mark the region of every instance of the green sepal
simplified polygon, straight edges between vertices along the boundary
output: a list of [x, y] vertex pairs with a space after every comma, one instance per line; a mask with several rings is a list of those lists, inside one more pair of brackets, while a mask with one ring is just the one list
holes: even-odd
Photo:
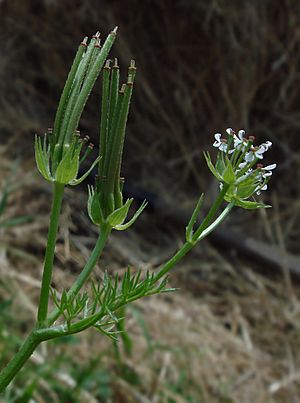
[[75, 179], [69, 182], [69, 185], [74, 186], [75, 186], [79, 184], [85, 180], [92, 171], [93, 169], [100, 160], [101, 158], [101, 156], [98, 156], [92, 164], [91, 166], [80, 178], [76, 179]]
[[139, 208], [134, 215], [127, 223], [123, 224], [116, 225], [114, 228], [115, 230], [119, 230], [120, 231], [128, 229], [131, 225], [132, 226], [140, 215], [147, 205], [147, 202], [144, 200], [142, 204]]
[[235, 175], [233, 167], [229, 159], [226, 156], [225, 168], [222, 174], [223, 181], [228, 184], [230, 185], [234, 183], [236, 178]]
[[128, 199], [124, 205], [122, 207], [115, 210], [107, 217], [107, 220], [110, 226], [113, 228], [120, 225], [124, 222], [126, 218], [130, 207], [133, 201], [133, 198], [129, 199]]
[[67, 148], [65, 144], [64, 151], [64, 156], [60, 162], [57, 168], [55, 175], [55, 182], [62, 184], [68, 184], [76, 179], [78, 173], [79, 167], [79, 157], [80, 149], [74, 152], [73, 147]]
[[44, 141], [44, 146], [43, 146], [40, 138], [36, 134], [35, 139], [35, 158], [38, 170], [45, 179], [52, 182], [53, 178], [51, 174], [49, 165], [50, 157], [50, 147], [47, 147], [46, 143]]
[[[271, 205], [267, 205], [263, 203], [256, 202], [245, 200], [240, 199], [236, 198], [232, 198], [231, 200], [226, 200], [229, 201], [233, 201], [234, 205], [245, 209], [252, 210], [262, 208], [268, 208], [272, 207]], [[227, 199], [226, 197], [225, 200]]]
[[62, 149], [62, 147], [60, 143], [56, 143], [53, 148], [53, 150], [51, 158], [51, 164], [52, 172], [56, 172], [57, 166], [58, 166], [61, 159]]
[[95, 192], [93, 187], [92, 186], [88, 186], [88, 213], [91, 220], [95, 225], [100, 225], [102, 224], [104, 220], [101, 207], [100, 201], [100, 197], [99, 193]]
[[210, 154], [207, 152], [203, 152], [203, 154], [204, 156], [208, 167], [212, 173], [219, 181], [223, 181], [223, 179], [222, 177], [216, 169], [211, 161]]
[[197, 203], [192, 215], [186, 228], [186, 238], [187, 242], [193, 242], [193, 232], [194, 234], [193, 228], [198, 217], [203, 204], [204, 193], [202, 193]]
[[221, 178], [225, 170], [226, 166], [223, 153], [221, 152], [220, 151], [217, 155], [215, 167], [216, 170], [219, 174]]
[[240, 200], [241, 199], [246, 199], [253, 195], [259, 184], [255, 178], [250, 177], [248, 178], [247, 178], [243, 181], [237, 184], [236, 185], [237, 190], [236, 193]]
[[236, 181], [236, 176], [231, 162], [226, 156], [226, 161], [223, 156], [220, 152], [217, 157], [216, 165], [214, 166], [211, 160], [210, 156], [208, 152], [203, 152], [204, 156], [206, 160], [208, 167], [214, 176], [221, 182], [227, 183], [228, 184], [232, 184]]

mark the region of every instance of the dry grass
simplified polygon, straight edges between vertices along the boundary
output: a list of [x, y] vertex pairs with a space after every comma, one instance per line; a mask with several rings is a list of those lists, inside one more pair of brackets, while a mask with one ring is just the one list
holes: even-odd
[[[122, 353], [122, 365], [132, 374], [129, 379], [119, 367], [110, 344], [106, 339], [91, 330], [80, 336], [80, 343], [73, 345], [50, 345], [39, 350], [32, 358], [34, 368], [46, 364], [49, 353], [52, 358], [64, 355], [66, 359], [54, 368], [56, 383], [62, 388], [72, 389], [77, 385], [68, 364], [83, 367], [97, 356], [112, 378], [109, 382], [114, 394], [104, 401], [119, 402], [256, 402], [260, 403], [291, 401], [297, 402], [300, 389], [299, 321], [300, 317], [299, 288], [294, 284], [294, 299], [290, 298], [280, 276], [268, 278], [252, 270], [245, 261], [220, 255], [214, 247], [206, 243], [204, 248], [198, 248], [177, 269], [171, 276], [172, 286], [180, 286], [180, 290], [172, 295], [149, 298], [138, 302], [128, 309], [127, 327], [134, 342], [133, 356]], [[14, 297], [12, 314], [18, 325], [9, 325], [10, 331], [26, 330], [34, 320], [39, 288], [39, 280], [47, 223], [46, 212], [49, 206], [49, 192], [36, 177], [33, 183], [17, 192], [7, 212], [8, 216], [21, 213], [29, 193], [35, 191], [37, 198], [31, 198], [26, 208], [38, 214], [34, 223], [2, 232], [2, 244], [13, 245], [13, 249], [1, 247], [1, 301]], [[89, 228], [88, 220], [84, 212], [85, 203], [81, 194], [70, 190], [67, 195], [62, 218], [54, 278], [54, 282], [60, 290], [70, 285], [74, 274], [80, 269], [95, 239], [95, 232]], [[158, 228], [152, 240], [145, 233], [129, 232], [127, 237], [113, 237], [94, 276], [99, 277], [104, 267], [121, 273], [129, 261], [133, 266], [153, 267], [175, 248], [174, 239], [180, 242], [177, 235], [164, 234]], [[61, 400], [59, 392], [55, 391], [47, 380], [42, 378], [38, 383], [34, 397], [40, 402]], [[97, 387], [92, 386], [80, 388], [79, 401], [97, 401]], [[10, 166], [8, 161], [2, 154], [1, 171]], [[164, 242], [163, 246], [156, 241], [162, 234]], [[29, 175], [24, 168], [18, 175]], [[149, 265], [154, 250], [156, 257]]]
[[[213, 193], [201, 155], [201, 150], [210, 146], [212, 132], [228, 126], [247, 128], [261, 141], [269, 138], [275, 143], [269, 159], [280, 164], [274, 176], [270, 198], [274, 208], [272, 212], [251, 213], [238, 210], [229, 221], [230, 226], [259, 239], [278, 245], [283, 255], [286, 250], [299, 256], [300, 172], [300, 61], [299, 57], [300, 31], [298, 21], [300, 3], [295, 0], [265, 2], [188, 1], [126, 1], [126, 7], [120, 7], [117, 1], [94, 2], [90, 0], [74, 2], [5, 0], [0, 3], [3, 19], [0, 31], [3, 57], [0, 62], [0, 135], [1, 143], [0, 172], [9, 172], [12, 156], [22, 155], [20, 175], [32, 171], [32, 136], [51, 125], [56, 105], [76, 44], [86, 34], [92, 34], [100, 27], [104, 34], [115, 25], [120, 25], [120, 34], [113, 54], [120, 58], [121, 66], [126, 66], [131, 57], [136, 58], [139, 69], [128, 135], [124, 173], [129, 181], [160, 195], [165, 199], [190, 206], [192, 198], [205, 188]], [[87, 362], [96, 355], [109, 351], [102, 360], [111, 371], [115, 402], [299, 402], [300, 389], [299, 320], [299, 284], [290, 279], [284, 264], [281, 273], [267, 272], [250, 261], [237, 256], [232, 250], [219, 250], [205, 242], [172, 274], [172, 283], [182, 289], [174, 295], [141, 301], [129, 310], [128, 326], [135, 342], [134, 356], [122, 359], [139, 377], [139, 384], [133, 385], [119, 372], [107, 341], [93, 333], [82, 335], [80, 345], [68, 346], [69, 356], [75, 351], [78, 363]], [[34, 177], [33, 183], [15, 193], [7, 214], [38, 213], [35, 222], [2, 232], [0, 262], [3, 300], [17, 294], [13, 310], [24, 332], [34, 317], [49, 205], [49, 189]], [[182, 237], [174, 225], [146, 212], [143, 224], [125, 237], [114, 237], [106, 249], [101, 266], [120, 271], [129, 263], [135, 266], [154, 268], [175, 250]], [[61, 228], [54, 282], [60, 288], [67, 287], [87, 256], [95, 237], [82, 210], [85, 203], [83, 194], [68, 191]], [[81, 129], [97, 141], [98, 95], [96, 90], [81, 123]], [[45, 379], [38, 387], [36, 400], [43, 402], [44, 393], [53, 402], [61, 400]], [[74, 380], [67, 377], [68, 368], [60, 368], [57, 382], [72, 387]], [[92, 401], [96, 391], [92, 387], [83, 389], [81, 401]], [[66, 346], [48, 346], [54, 356], [59, 356]], [[33, 360], [45, 361], [46, 352], [42, 349]], [[146, 328], [142, 325], [140, 311], [146, 322]]]

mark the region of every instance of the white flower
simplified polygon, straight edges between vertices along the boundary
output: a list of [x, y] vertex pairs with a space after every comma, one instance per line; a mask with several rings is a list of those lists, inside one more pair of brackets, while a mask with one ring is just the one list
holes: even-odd
[[259, 195], [261, 194], [261, 191], [263, 191], [267, 190], [268, 187], [267, 184], [265, 184], [261, 187], [257, 187], [256, 190], [256, 194]]
[[225, 152], [227, 151], [228, 146], [225, 142], [221, 142], [221, 145], [219, 146], [219, 150]]
[[241, 150], [244, 144], [245, 146], [247, 143], [244, 138], [245, 132], [244, 130], [239, 130], [237, 136], [235, 133], [234, 138], [234, 148]]
[[277, 166], [277, 164], [275, 163], [272, 164], [265, 167], [263, 167], [261, 168], [265, 171], [270, 171], [274, 170]]
[[266, 149], [266, 152], [270, 147], [271, 149], [272, 143], [271, 141], [266, 141], [266, 142], [262, 144]]
[[219, 147], [219, 146], [221, 142], [220, 139], [221, 141], [221, 135], [222, 137], [221, 133], [216, 133], [214, 136], [215, 140], [216, 140], [213, 144], [214, 147]]
[[[239, 178], [239, 182], [247, 178], [253, 171], [253, 170], [254, 169], [250, 168], [248, 169], [247, 170], [247, 171], [243, 173], [242, 177]], [[243, 162], [239, 164], [237, 171], [238, 173], [244, 169], [248, 164], [247, 162]]]
[[272, 170], [274, 170], [277, 166], [278, 165], [274, 163], [274, 164], [269, 165], [265, 167], [262, 167], [261, 170], [265, 172], [262, 175], [263, 178], [266, 178], [272, 176]]
[[254, 152], [254, 156], [259, 159], [263, 159], [263, 154], [269, 149], [263, 144], [259, 146]]
[[251, 149], [250, 151], [246, 153], [245, 157], [245, 161], [249, 163], [254, 161], [256, 159], [263, 159], [263, 155], [268, 149], [269, 148], [267, 144], [265, 142], [263, 145], [262, 143], [259, 147]]
[[228, 135], [235, 135], [235, 131], [231, 128], [227, 128], [226, 131]]
[[216, 140], [213, 144], [213, 146], [218, 148], [221, 151], [226, 152], [228, 146], [225, 140], [223, 139], [221, 139], [221, 133], [216, 133], [214, 136], [215, 140]]
[[247, 154], [246, 152], [245, 159], [246, 163], [250, 163], [250, 162], [254, 161], [255, 157], [254, 152], [250, 151]]
[[239, 169], [243, 169], [247, 164], [247, 162], [243, 162], [239, 164]]
[[262, 182], [262, 186], [258, 186], [256, 189], [256, 194], [259, 195], [261, 194], [261, 191], [263, 191], [267, 190], [268, 187], [266, 182], [264, 180], [272, 176], [272, 172], [277, 166], [278, 165], [274, 163], [265, 167], [259, 167], [259, 173], [260, 173], [257, 178], [261, 180]]

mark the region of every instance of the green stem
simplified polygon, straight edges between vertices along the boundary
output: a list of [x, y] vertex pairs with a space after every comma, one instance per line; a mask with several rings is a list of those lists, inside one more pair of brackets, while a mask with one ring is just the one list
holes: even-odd
[[157, 281], [160, 279], [168, 272], [194, 247], [194, 244], [189, 242], [185, 242], [184, 244], [177, 253], [162, 266], [159, 271], [156, 275], [155, 277], [155, 281]]
[[[215, 222], [211, 224], [211, 222], [222, 203], [229, 186], [224, 184], [223, 188], [204, 219], [199, 227], [195, 232], [193, 236], [194, 242], [185, 242], [178, 252], [162, 266], [158, 272], [155, 277], [155, 281], [158, 281], [160, 279], [176, 265], [194, 246], [196, 242], [208, 235], [228, 214], [234, 205], [230, 203], [221, 215], [220, 214], [221, 220], [218, 217]], [[201, 235], [207, 229], [205, 234], [202, 238]]]
[[230, 212], [234, 206], [234, 202], [232, 200], [226, 207], [213, 223], [211, 224], [202, 231], [198, 238], [196, 238], [195, 243], [199, 242], [201, 240], [207, 236], [212, 232], [220, 225]]
[[[197, 242], [201, 240], [211, 233], [228, 215], [234, 206], [234, 202], [230, 202], [218, 217], [211, 224], [206, 227], [194, 242], [186, 242], [178, 252], [167, 262], [162, 266], [152, 281], [156, 282], [159, 280], [169, 271], [193, 248]], [[102, 310], [91, 316], [80, 320], [76, 323], [72, 325], [72, 329], [70, 334], [78, 333], [94, 325], [104, 314]], [[125, 309], [125, 305], [138, 299], [142, 296], [136, 296], [125, 302], [122, 300], [110, 308], [110, 312], [117, 312], [117, 316], [122, 318], [126, 315], [121, 312]], [[122, 337], [125, 349], [128, 354], [130, 354], [131, 348], [131, 340], [125, 332], [126, 337]], [[217, 205], [220, 205], [222, 201], [220, 196], [218, 197], [209, 212], [208, 215], [214, 211], [217, 212]], [[54, 332], [53, 328], [49, 329], [42, 329], [39, 331], [49, 333], [53, 338], [51, 331]], [[119, 326], [118, 330], [124, 331], [124, 323], [118, 322]], [[56, 329], [55, 332], [60, 332], [60, 329]], [[124, 333], [120, 334], [124, 336]]]
[[[80, 274], [70, 289], [67, 295], [73, 295], [74, 298], [78, 293], [89, 277], [92, 271], [97, 263], [111, 231], [111, 227], [107, 225], [103, 225], [100, 229], [100, 233], [98, 239], [90, 257], [87, 262]], [[56, 307], [51, 313], [48, 318], [47, 324], [50, 326], [56, 321], [60, 314], [59, 310]]]
[[225, 184], [223, 184], [223, 187], [219, 194], [217, 198], [211, 207], [209, 211], [199, 227], [195, 232], [193, 236], [193, 238], [197, 239], [205, 229], [209, 226], [215, 215], [217, 211], [220, 207], [223, 201], [227, 191], [230, 186], [231, 185]]
[[7, 365], [0, 373], [0, 393], [3, 392], [8, 385], [14, 378], [19, 371], [30, 357], [41, 341], [34, 331], [30, 333], [21, 346], [19, 350]]
[[[54, 328], [39, 327], [39, 328], [30, 333], [17, 353], [2, 371], [0, 374], [0, 392], [4, 391], [6, 387], [16, 375], [30, 357], [37, 347], [41, 342], [47, 340], [62, 336], [65, 332], [63, 328], [58, 327]], [[86, 281], [97, 262], [100, 255], [104, 247], [111, 230], [110, 226], [106, 225], [101, 228], [100, 234], [94, 249], [87, 263], [68, 293], [73, 293], [74, 297], [78, 293]], [[55, 196], [53, 201], [53, 205], [50, 222], [49, 234], [55, 235], [55, 237], [50, 237], [52, 243], [54, 238], [54, 245], [58, 226], [54, 227], [56, 215], [53, 213], [56, 212], [58, 217], [60, 209], [62, 194], [54, 192]], [[48, 317], [49, 326], [59, 317], [59, 312], [56, 308]], [[45, 311], [47, 315], [49, 289], [51, 278], [46, 276], [46, 280], [41, 284], [46, 284], [46, 281], [50, 278], [47, 295], [47, 306]], [[40, 326], [45, 324], [45, 319], [39, 322]], [[40, 301], [44, 300], [45, 293], [42, 293]], [[45, 263], [49, 264], [50, 260], [45, 258]], [[46, 256], [51, 256], [47, 253], [48, 248], [47, 246]], [[52, 266], [48, 266], [52, 272]]]
[[48, 309], [49, 295], [52, 276], [53, 263], [54, 259], [56, 240], [59, 222], [59, 218], [64, 189], [64, 184], [54, 183], [53, 199], [49, 226], [47, 242], [44, 265], [40, 295], [40, 298], [38, 310], [38, 318], [37, 316], [39, 327], [43, 326], [47, 316]]

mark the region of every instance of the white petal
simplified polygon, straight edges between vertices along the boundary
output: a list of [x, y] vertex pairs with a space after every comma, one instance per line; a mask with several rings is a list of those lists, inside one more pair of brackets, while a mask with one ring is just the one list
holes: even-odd
[[220, 141], [215, 141], [213, 144], [214, 147], [219, 147], [221, 143]]
[[270, 171], [275, 169], [277, 166], [277, 164], [275, 163], [273, 164], [272, 164], [262, 168], [262, 170], [266, 171]]
[[261, 159], [263, 159], [263, 154], [268, 150], [262, 145], [260, 145], [258, 149], [258, 151], [257, 149], [254, 153], [256, 158]]
[[236, 136], [234, 136], [234, 147], [236, 147], [243, 142], [242, 141], [241, 139]]
[[239, 164], [239, 168], [242, 169], [247, 165], [247, 162], [243, 162]]
[[270, 171], [265, 173], [261, 176], [264, 178], [272, 176], [272, 172]]
[[239, 130], [238, 132], [238, 136], [241, 141], [243, 140], [245, 134], [245, 130]]
[[227, 144], [222, 142], [221, 143], [219, 147], [219, 150], [222, 151], [226, 152], [227, 150]]
[[266, 143], [264, 143], [268, 150], [272, 145], [272, 142], [270, 141], [266, 141]]
[[245, 161], [248, 163], [253, 161], [255, 158], [254, 154], [253, 152], [249, 152], [247, 153], [246, 153], [245, 157]]
[[255, 150], [255, 154], [257, 154], [261, 155], [267, 151], [267, 149], [265, 145], [263, 143], [262, 146], [261, 144], [256, 152]]
[[228, 135], [233, 135], [234, 133], [233, 129], [231, 128], [227, 128], [226, 131]]
[[219, 143], [221, 138], [221, 133], [216, 133], [214, 136], [215, 140], [216, 139]]
[[267, 190], [268, 187], [267, 184], [263, 185], [262, 187], [258, 187], [256, 190], [256, 194], [259, 195], [261, 194], [261, 191], [263, 191]]

